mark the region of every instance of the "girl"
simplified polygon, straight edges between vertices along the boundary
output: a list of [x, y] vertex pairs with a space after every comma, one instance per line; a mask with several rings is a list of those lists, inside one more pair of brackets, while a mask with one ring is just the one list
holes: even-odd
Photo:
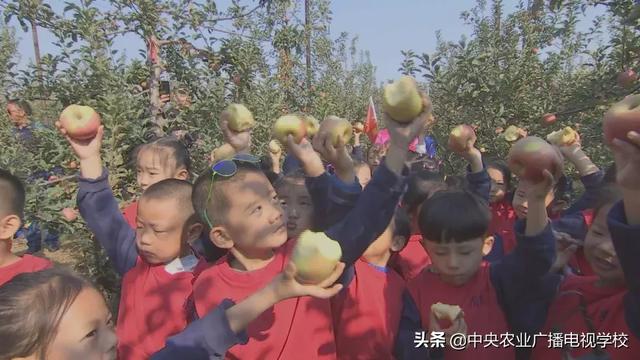
[[[173, 178], [184, 180], [188, 180], [190, 174], [191, 162], [188, 150], [176, 137], [162, 137], [140, 146], [135, 151], [133, 157], [136, 162], [136, 176], [137, 184], [143, 192], [150, 186], [164, 179]], [[124, 209], [123, 214], [128, 223], [132, 228], [136, 229], [136, 218], [138, 202], [134, 201]]]
[[[87, 280], [72, 272], [61, 268], [55, 268], [38, 272], [18, 275], [0, 289], [0, 360], [105, 360], [116, 359], [116, 349], [117, 339], [114, 331], [112, 317], [101, 294]], [[247, 342], [244, 330], [251, 321], [278, 302], [287, 298], [309, 295], [320, 298], [328, 298], [339, 292], [343, 285], [332, 285], [344, 270], [344, 265], [340, 264], [326, 281], [317, 285], [301, 285], [295, 281], [295, 267], [291, 262], [283, 272], [266, 286], [236, 305], [227, 300], [202, 318], [194, 322], [182, 332], [168, 339], [165, 348], [154, 354], [150, 359], [161, 360], [181, 358], [195, 360], [221, 358], [228, 348], [238, 343]]]

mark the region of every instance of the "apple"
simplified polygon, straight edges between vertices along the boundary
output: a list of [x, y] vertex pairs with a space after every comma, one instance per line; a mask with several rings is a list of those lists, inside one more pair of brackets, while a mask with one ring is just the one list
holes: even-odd
[[281, 153], [282, 150], [280, 145], [278, 141], [276, 140], [271, 140], [268, 145], [269, 150], [272, 154], [276, 154]]
[[59, 179], [58, 176], [54, 175], [52, 175], [46, 180], [49, 182], [54, 182], [58, 180]]
[[77, 169], [78, 167], [78, 165], [76, 161], [73, 160], [68, 163], [68, 168], [71, 169]]
[[75, 221], [77, 218], [77, 211], [71, 208], [65, 208], [61, 210], [61, 213], [65, 220], [69, 222]]
[[553, 132], [547, 135], [547, 141], [552, 144], [558, 146], [569, 146], [573, 144], [578, 140], [578, 136], [577, 132], [568, 126], [563, 129]]
[[453, 151], [457, 153], [461, 153], [466, 151], [472, 146], [476, 139], [476, 134], [474, 130], [471, 126], [464, 124], [466, 125], [459, 125], [452, 129], [449, 136], [448, 144], [448, 148]]
[[254, 118], [252, 114], [244, 105], [240, 104], [231, 104], [224, 110], [227, 114], [228, 118], [228, 128], [236, 132], [243, 132], [249, 130], [254, 127], [255, 123]]
[[521, 129], [514, 125], [511, 125], [504, 130], [503, 135], [504, 139], [509, 142], [513, 142], [516, 141], [522, 137], [522, 133], [523, 133], [522, 129]]
[[225, 143], [212, 151], [211, 156], [211, 162], [214, 163], [218, 162], [222, 160], [228, 159], [234, 156], [236, 152], [234, 148], [229, 144]]
[[451, 322], [455, 321], [458, 317], [463, 316], [463, 313], [461, 307], [457, 305], [453, 305], [445, 304], [439, 302], [431, 305], [431, 310], [434, 314], [437, 319], [442, 320], [447, 320]]
[[532, 50], [533, 54], [538, 54], [539, 52], [539, 48], [533, 48]]
[[418, 116], [423, 110], [423, 101], [415, 80], [409, 76], [403, 76], [394, 83], [385, 85], [383, 93], [382, 109], [394, 120], [401, 123], [408, 123]]
[[628, 69], [618, 74], [617, 78], [617, 82], [620, 87], [627, 88], [631, 87], [637, 79], [637, 73], [633, 70], [632, 69]]
[[364, 130], [364, 124], [361, 122], [357, 122], [353, 125], [353, 129], [356, 134], [362, 133]]
[[275, 138], [283, 144], [287, 144], [287, 139], [288, 135], [292, 135], [296, 143], [300, 143], [305, 136], [307, 131], [307, 127], [305, 123], [299, 116], [295, 115], [286, 115], [277, 119], [274, 124], [273, 129], [273, 134]]
[[513, 173], [520, 178], [530, 181], [534, 183], [538, 183], [544, 180], [543, 170], [547, 170], [557, 179], [563, 171], [563, 159], [559, 151], [546, 141], [538, 137], [531, 136], [518, 140], [511, 148], [508, 155], [508, 166]]
[[292, 258], [297, 270], [296, 277], [299, 282], [309, 284], [316, 284], [321, 282], [327, 278], [334, 270], [340, 260], [342, 253], [341, 247], [339, 243], [331, 239], [324, 232], [314, 232], [306, 230], [298, 238], [292, 253]]
[[330, 134], [330, 138], [333, 146], [338, 146], [340, 140], [344, 144], [348, 144], [351, 139], [353, 134], [353, 130], [352, 126], [346, 119], [340, 118], [336, 116], [331, 115], [326, 118], [323, 122], [324, 127]]
[[627, 140], [627, 136], [628, 132], [633, 131], [640, 132], [640, 95], [631, 95], [626, 97], [621, 101], [613, 105], [604, 115], [603, 128], [604, 137], [607, 144], [611, 144], [612, 140], [616, 138], [623, 140]]
[[546, 125], [550, 125], [556, 122], [557, 118], [557, 115], [553, 113], [546, 113], [548, 114], [544, 114], [542, 118], [544, 124]]
[[97, 112], [92, 108], [88, 106], [74, 105], [69, 106], [63, 110], [59, 119], [61, 126], [65, 129], [68, 136], [76, 140], [88, 140], [94, 138], [101, 124], [101, 119]]
[[304, 122], [306, 126], [306, 136], [313, 137], [318, 132], [320, 125], [317, 119], [314, 117], [310, 115], [301, 115], [300, 117]]

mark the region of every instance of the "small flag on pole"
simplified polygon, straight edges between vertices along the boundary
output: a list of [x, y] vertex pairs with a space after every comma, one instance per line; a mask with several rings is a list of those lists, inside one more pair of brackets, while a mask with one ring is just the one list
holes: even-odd
[[366, 119], [364, 126], [364, 132], [372, 143], [374, 142], [378, 133], [377, 117], [372, 97], [370, 99]]

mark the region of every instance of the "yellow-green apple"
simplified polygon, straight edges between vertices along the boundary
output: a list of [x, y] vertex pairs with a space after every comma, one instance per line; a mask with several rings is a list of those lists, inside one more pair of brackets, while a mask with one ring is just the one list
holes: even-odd
[[298, 115], [285, 115], [277, 119], [274, 124], [273, 129], [273, 136], [279, 141], [283, 144], [287, 144], [288, 135], [292, 135], [296, 143], [300, 143], [306, 135], [307, 127], [305, 123]]
[[313, 137], [318, 132], [320, 124], [319, 124], [318, 120], [314, 117], [313, 116], [304, 114], [300, 116], [304, 122], [306, 126], [306, 136]]
[[556, 122], [557, 118], [557, 115], [554, 113], [546, 113], [548, 114], [544, 114], [542, 118], [543, 122], [543, 124], [548, 125], [550, 125]]
[[75, 221], [77, 218], [77, 211], [71, 208], [65, 208], [61, 210], [61, 213], [65, 220], [69, 222]]
[[272, 154], [276, 154], [281, 153], [282, 149], [278, 141], [276, 140], [271, 140], [268, 145], [269, 150]]
[[97, 112], [92, 108], [88, 106], [83, 106], [73, 104], [64, 109], [60, 116], [59, 120], [61, 125], [66, 131], [67, 135], [71, 138], [78, 140], [88, 140], [94, 138], [101, 124], [101, 119]]
[[391, 84], [384, 85], [382, 108], [394, 121], [405, 123], [410, 122], [422, 112], [423, 108], [423, 101], [415, 80], [409, 76], [403, 76], [398, 80]]
[[548, 170], [557, 180], [563, 170], [563, 159], [559, 151], [546, 141], [538, 137], [530, 136], [519, 140], [511, 147], [508, 156], [508, 165], [512, 172], [518, 177], [535, 183], [539, 183], [545, 179], [543, 171]]
[[451, 130], [448, 141], [448, 148], [453, 151], [457, 153], [461, 153], [466, 151], [472, 146], [476, 139], [476, 135], [474, 130], [471, 126], [464, 124], [457, 126]]
[[361, 133], [364, 131], [364, 124], [361, 122], [357, 122], [353, 125], [353, 129], [356, 134]]
[[320, 283], [328, 277], [333, 271], [339, 262], [342, 255], [342, 251], [339, 243], [331, 239], [324, 232], [313, 232], [306, 229], [299, 237], [292, 253], [292, 258], [297, 270], [296, 277], [301, 283], [314, 284]]
[[453, 305], [445, 304], [439, 302], [431, 305], [431, 311], [433, 312], [437, 319], [443, 319], [451, 321], [451, 322], [457, 319], [458, 317], [463, 315], [461, 307], [457, 305]]
[[634, 70], [630, 69], [628, 69], [618, 74], [617, 79], [617, 81], [618, 85], [624, 88], [628, 88], [632, 86], [635, 82], [637, 79], [637, 74]]
[[573, 144], [577, 141], [578, 137], [577, 132], [568, 126], [560, 130], [555, 131], [547, 135], [547, 141], [552, 144], [558, 146], [569, 146]]
[[521, 129], [514, 125], [510, 125], [505, 131], [504, 129], [503, 135], [502, 135], [506, 141], [511, 142], [512, 142], [516, 141], [522, 137], [522, 133], [523, 133], [522, 129]]
[[214, 163], [218, 162], [222, 160], [228, 159], [234, 156], [235, 154], [235, 149], [230, 144], [226, 143], [225, 143], [212, 151], [211, 156], [211, 162]]
[[616, 138], [626, 141], [628, 132], [633, 131], [640, 132], [640, 94], [625, 97], [622, 101], [614, 104], [604, 115], [603, 127], [603, 131], [606, 143], [610, 144], [613, 139]]
[[227, 112], [228, 120], [228, 128], [236, 132], [241, 132], [249, 130], [254, 127], [255, 123], [254, 118], [252, 114], [244, 105], [240, 104], [231, 104], [224, 110]]
[[324, 128], [330, 133], [330, 138], [333, 146], [338, 146], [340, 140], [344, 144], [348, 144], [351, 139], [353, 134], [353, 130], [352, 126], [346, 119], [340, 118], [336, 116], [330, 115], [323, 121]]

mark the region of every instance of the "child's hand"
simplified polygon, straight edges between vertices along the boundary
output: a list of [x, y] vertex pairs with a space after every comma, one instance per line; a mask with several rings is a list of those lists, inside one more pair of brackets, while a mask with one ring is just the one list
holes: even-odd
[[339, 263], [329, 277], [322, 282], [316, 285], [307, 285], [299, 283], [295, 278], [296, 270], [294, 263], [291, 260], [287, 265], [284, 271], [273, 280], [270, 285], [272, 287], [275, 296], [278, 301], [294, 297], [307, 296], [312, 296], [317, 298], [326, 299], [336, 295], [343, 287], [343, 285], [335, 283], [343, 272], [345, 267], [345, 263]]
[[305, 138], [303, 138], [299, 145], [295, 141], [292, 135], [288, 135], [287, 142], [287, 146], [290, 153], [300, 161], [307, 176], [312, 177], [316, 177], [322, 175], [325, 171], [321, 158], [314, 150], [310, 142]]
[[102, 125], [99, 127], [95, 137], [89, 140], [77, 140], [72, 138], [68, 136], [66, 130], [58, 120], [55, 124], [59, 131], [67, 140], [71, 146], [72, 149], [80, 161], [81, 161], [93, 158], [99, 158], [101, 149], [102, 141], [104, 133], [104, 126]]
[[433, 311], [430, 311], [430, 317], [429, 332], [443, 332], [445, 337], [445, 342], [448, 346], [450, 344], [450, 340], [452, 336], [460, 336], [458, 334], [462, 334], [466, 335], [468, 330], [467, 329], [467, 325], [464, 319], [464, 315], [460, 316], [452, 322], [451, 326], [443, 330], [438, 321], [438, 320]]
[[233, 147], [236, 151], [236, 153], [246, 153], [250, 152], [251, 142], [251, 131], [237, 132], [232, 130], [228, 127], [228, 123], [229, 113], [226, 111], [222, 111], [220, 118], [220, 128], [222, 132], [224, 140]]
[[628, 135], [628, 141], [624, 141], [619, 139], [613, 139], [612, 149], [614, 154], [616, 165], [616, 177], [618, 185], [624, 189], [635, 191], [640, 191], [640, 133], [631, 130]]
[[469, 141], [468, 146], [464, 151], [459, 154], [470, 164], [472, 173], [476, 173], [483, 170], [482, 158], [482, 154], [479, 149], [476, 148], [475, 145], [477, 138], [475, 135], [472, 140]]
[[424, 132], [426, 127], [430, 120], [430, 115], [432, 110], [432, 106], [430, 101], [426, 94], [422, 93], [423, 105], [423, 111], [413, 120], [407, 124], [402, 124], [393, 120], [385, 113], [383, 115], [391, 140], [391, 146], [396, 146], [403, 149], [408, 149], [409, 144], [417, 137]]
[[[323, 158], [334, 166], [337, 175], [342, 182], [349, 183], [355, 181], [355, 173], [352, 159], [346, 146], [343, 142], [343, 138], [339, 138], [336, 147], [332, 142], [330, 131], [321, 131], [313, 138], [313, 147]], [[323, 122], [331, 120], [326, 119]]]
[[563, 271], [580, 246], [582, 246], [581, 242], [573, 238], [568, 234], [561, 232], [552, 231], [556, 240], [556, 259], [549, 272], [552, 273], [557, 273]]
[[[547, 170], [543, 170], [544, 179], [537, 184], [529, 183], [527, 187], [528, 189], [526, 197], [527, 197], [528, 202], [535, 202], [544, 201], [547, 196], [553, 189], [555, 185], [556, 181], [551, 173]], [[527, 181], [523, 179], [519, 181]]]

